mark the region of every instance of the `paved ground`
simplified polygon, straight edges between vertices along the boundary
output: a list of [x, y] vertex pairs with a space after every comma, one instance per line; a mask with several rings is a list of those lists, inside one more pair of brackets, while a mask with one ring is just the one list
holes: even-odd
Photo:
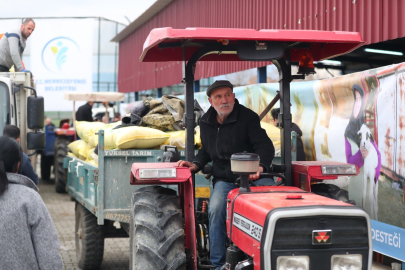
[[[55, 192], [54, 183], [40, 180], [39, 189], [42, 197], [50, 213], [58, 233], [60, 241], [60, 250], [64, 263], [65, 269], [75, 269], [79, 270], [76, 260], [74, 232], [75, 220], [75, 202], [71, 201], [69, 195], [65, 194], [58, 194]], [[104, 256], [101, 268], [103, 270], [111, 269], [118, 270], [129, 269], [129, 249], [128, 238], [113, 238], [111, 239], [106, 239], [105, 242]], [[373, 263], [373, 270], [387, 270], [392, 268]]]
[[[75, 219], [75, 202], [71, 201], [69, 196], [66, 194], [56, 194], [53, 182], [48, 182], [40, 180], [39, 189], [42, 197], [50, 213], [58, 233], [60, 241], [60, 250], [64, 263], [64, 269], [80, 269], [77, 265], [76, 258], [74, 233]], [[129, 247], [128, 238], [111, 238], [105, 240], [104, 256], [101, 268], [103, 270], [111, 269], [118, 270], [129, 269]]]

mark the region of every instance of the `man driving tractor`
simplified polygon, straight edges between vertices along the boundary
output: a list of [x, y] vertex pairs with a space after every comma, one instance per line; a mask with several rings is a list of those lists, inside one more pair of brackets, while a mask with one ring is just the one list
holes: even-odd
[[238, 176], [232, 173], [231, 168], [230, 159], [232, 154], [243, 152], [255, 153], [260, 156], [260, 165], [259, 170], [256, 174], [250, 175], [249, 180], [254, 181], [255, 185], [260, 186], [271, 186], [275, 184], [272, 178], [260, 178], [260, 173], [269, 172], [275, 152], [273, 144], [267, 135], [264, 129], [261, 128], [259, 116], [254, 112], [239, 103], [233, 92], [233, 86], [229, 81], [221, 80], [213, 83], [207, 90], [207, 95], [211, 106], [207, 112], [202, 118], [200, 123], [202, 147], [199, 151], [193, 162], [181, 161], [176, 164], [180, 167], [189, 167], [190, 171], [195, 173], [202, 169], [209, 162], [213, 161], [213, 167], [212, 172], [214, 189], [211, 195], [209, 209], [210, 260], [212, 265], [218, 270], [225, 264], [226, 256], [226, 199], [229, 192], [237, 187], [234, 183]]

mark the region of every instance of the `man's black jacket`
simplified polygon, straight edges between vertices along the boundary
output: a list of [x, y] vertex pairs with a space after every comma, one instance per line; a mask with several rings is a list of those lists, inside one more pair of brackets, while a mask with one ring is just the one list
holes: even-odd
[[80, 106], [76, 113], [76, 120], [79, 121], [84, 121], [93, 122], [92, 112], [92, 108], [89, 103], [87, 103], [81, 106]]
[[239, 104], [238, 100], [235, 100], [235, 104], [232, 112], [227, 117], [221, 126], [216, 120], [217, 112], [212, 106], [203, 117], [200, 122], [200, 126], [202, 146], [195, 158], [193, 162], [201, 169], [208, 162], [213, 161], [213, 171], [214, 183], [218, 180], [232, 182], [238, 178], [238, 175], [232, 173], [231, 169], [230, 160], [232, 154], [246, 151], [252, 153], [257, 153], [260, 157], [260, 164], [264, 167], [264, 171], [268, 171], [272, 163], [275, 152], [273, 144], [267, 135], [264, 129], [261, 128], [259, 116], [251, 110]]

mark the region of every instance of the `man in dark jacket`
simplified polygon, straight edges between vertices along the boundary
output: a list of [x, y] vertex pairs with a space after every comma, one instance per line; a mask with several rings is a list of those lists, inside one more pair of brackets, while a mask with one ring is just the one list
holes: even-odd
[[189, 167], [191, 172], [196, 172], [200, 170], [209, 162], [213, 162], [213, 174], [214, 189], [211, 195], [209, 207], [210, 261], [218, 270], [225, 263], [226, 247], [226, 201], [227, 195], [231, 190], [236, 188], [234, 182], [239, 176], [232, 173], [230, 162], [231, 155], [237, 153], [246, 151], [252, 153], [257, 153], [260, 157], [260, 166], [259, 170], [256, 174], [250, 175], [249, 179], [255, 181], [256, 185], [274, 185], [273, 179], [269, 178], [259, 179], [260, 173], [269, 171], [271, 166], [275, 151], [272, 143], [265, 131], [261, 128], [259, 116], [254, 112], [240, 104], [235, 98], [233, 91], [233, 85], [228, 81], [217, 81], [207, 89], [207, 95], [211, 106], [200, 122], [201, 136], [202, 146], [193, 162], [179, 161], [177, 166], [184, 167]]
[[87, 102], [87, 103], [79, 107], [79, 108], [76, 113], [76, 120], [79, 121], [84, 121], [93, 122], [92, 111], [92, 107], [94, 103], [95, 102]]
[[[294, 131], [296, 132], [298, 136], [297, 135], [296, 145], [297, 149], [296, 158], [297, 161], [306, 161], [306, 159], [303, 144], [301, 137], [302, 137], [302, 132], [300, 128], [294, 123], [292, 123], [292, 131]], [[280, 112], [280, 108], [274, 108], [276, 109], [272, 109], [271, 113], [272, 117], [272, 121], [275, 126], [277, 126], [278, 120], [278, 116]]]
[[[32, 180], [37, 186], [39, 182], [39, 180], [38, 176], [35, 172], [29, 158], [25, 153], [21, 151], [22, 156], [21, 157], [21, 163], [19, 171], [19, 174], [26, 176]], [[18, 127], [10, 125], [6, 125], [3, 131], [3, 136], [6, 136], [15, 140], [19, 143], [20, 137], [20, 130]]]

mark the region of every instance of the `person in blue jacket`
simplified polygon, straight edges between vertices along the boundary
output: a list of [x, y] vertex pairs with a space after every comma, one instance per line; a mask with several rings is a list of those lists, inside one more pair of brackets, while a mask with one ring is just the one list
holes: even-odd
[[[21, 165], [19, 170], [19, 174], [26, 176], [32, 180], [37, 186], [39, 182], [38, 176], [35, 172], [29, 158], [25, 153], [21, 151]], [[15, 140], [19, 143], [20, 137], [20, 130], [18, 127], [11, 125], [6, 125], [3, 131], [3, 136], [6, 136]]]

